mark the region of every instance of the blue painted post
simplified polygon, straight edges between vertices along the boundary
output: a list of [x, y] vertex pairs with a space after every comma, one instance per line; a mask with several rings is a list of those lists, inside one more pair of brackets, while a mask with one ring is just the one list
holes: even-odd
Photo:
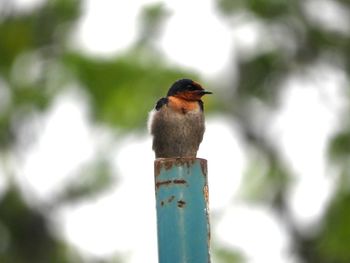
[[209, 248], [210, 234], [208, 202], [207, 165], [206, 159], [194, 158], [160, 158], [155, 160], [155, 181], [158, 239], [158, 253], [159, 263], [210, 263], [210, 258]]

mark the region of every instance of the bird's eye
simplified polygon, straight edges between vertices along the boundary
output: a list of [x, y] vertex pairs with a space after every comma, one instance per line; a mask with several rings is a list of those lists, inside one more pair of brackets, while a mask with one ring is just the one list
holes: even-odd
[[192, 91], [196, 90], [198, 89], [194, 86], [192, 85], [188, 85], [187, 84], [186, 89]]

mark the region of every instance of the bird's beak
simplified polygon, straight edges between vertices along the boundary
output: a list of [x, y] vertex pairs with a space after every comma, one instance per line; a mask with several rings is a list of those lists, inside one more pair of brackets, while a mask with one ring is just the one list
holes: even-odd
[[201, 95], [210, 94], [214, 94], [212, 92], [204, 90], [203, 89], [200, 93]]

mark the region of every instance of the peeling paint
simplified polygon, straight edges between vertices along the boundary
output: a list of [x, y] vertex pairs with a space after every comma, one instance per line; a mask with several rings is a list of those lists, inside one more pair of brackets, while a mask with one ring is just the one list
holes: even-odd
[[172, 183], [172, 181], [170, 180], [166, 180], [164, 181], [158, 181], [156, 182], [156, 186], [157, 190], [160, 186], [164, 185], [168, 185]]
[[160, 174], [161, 167], [161, 163], [159, 161], [155, 160], [154, 163], [154, 171], [155, 177], [159, 176]]
[[177, 166], [185, 166], [188, 168], [194, 164], [196, 160], [199, 160], [202, 168], [203, 174], [207, 175], [206, 167], [208, 162], [204, 159], [192, 157], [178, 157], [176, 158], [157, 158], [154, 163], [155, 176], [159, 176], [161, 170], [163, 167], [166, 171], [167, 170], [171, 169], [174, 165]]
[[188, 182], [186, 180], [182, 179], [174, 179], [173, 182], [175, 184], [185, 184]]
[[175, 197], [173, 194], [172, 196], [168, 198], [168, 203], [171, 203], [175, 198]]
[[186, 185], [187, 183], [187, 181], [182, 179], [176, 179], [172, 180], [156, 181], [155, 186], [156, 184], [156, 189], [158, 189], [162, 186], [170, 186], [171, 184], [180, 185]]
[[[205, 184], [203, 188], [203, 195], [206, 203], [206, 207], [205, 212], [207, 220], [207, 239], [208, 253], [210, 253], [210, 247], [211, 233], [210, 226], [209, 209], [209, 189], [207, 184]], [[210, 255], [209, 257], [209, 263], [210, 263]]]
[[207, 204], [208, 207], [209, 199], [209, 191], [207, 183], [206, 185], [204, 185], [203, 189], [203, 193], [205, 200]]
[[200, 162], [202, 173], [206, 178], [207, 175], [207, 161], [205, 159], [201, 159]]
[[183, 208], [186, 204], [187, 203], [183, 200], [179, 200], [177, 203], [177, 205], [179, 208]]

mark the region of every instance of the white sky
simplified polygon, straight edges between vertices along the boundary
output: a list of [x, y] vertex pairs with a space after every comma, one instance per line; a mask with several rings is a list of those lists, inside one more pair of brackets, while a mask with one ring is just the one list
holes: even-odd
[[[84, 253], [97, 256], [111, 255], [116, 252], [120, 253], [128, 263], [151, 262], [156, 262], [157, 255], [156, 246], [155, 212], [153, 178], [153, 156], [150, 138], [131, 135], [115, 145], [115, 168], [118, 173], [118, 185], [108, 193], [79, 205], [64, 207], [53, 215], [55, 221], [63, 230], [61, 234]], [[271, 138], [277, 141], [284, 158], [294, 173], [296, 180], [290, 195], [290, 206], [297, 221], [310, 226], [320, 217], [333, 189], [325, 154], [327, 140], [334, 133], [339, 121], [337, 117], [344, 108], [342, 89], [347, 80], [340, 69], [328, 67], [319, 62], [306, 80], [297, 74], [286, 81], [286, 91], [281, 95], [282, 107], [273, 120], [270, 132]], [[243, 175], [247, 166], [247, 153], [240, 139], [238, 130], [223, 116], [210, 116], [207, 120], [207, 130], [198, 155], [209, 160], [210, 209], [223, 214], [212, 227], [216, 241], [241, 249], [251, 263], [273, 262], [278, 263], [294, 262], [287, 253], [289, 240], [281, 224], [266, 207], [255, 207], [246, 205], [239, 200], [238, 192]], [[41, 137], [20, 161], [18, 171], [22, 187], [28, 187], [38, 200], [46, 200], [62, 186], [78, 169], [96, 156], [102, 145], [110, 142], [111, 136], [101, 128], [92, 127], [88, 120], [88, 108], [83, 95], [70, 90], [58, 97], [45, 117], [40, 121]], [[197, 1], [162, 1], [172, 14], [159, 44], [165, 54], [172, 62], [198, 71], [207, 77], [216, 77], [228, 65], [234, 54], [233, 38], [238, 49], [244, 46], [253, 47], [257, 46], [258, 24], [244, 25], [233, 32], [213, 12], [212, 1], [206, 0], [199, 5]], [[112, 0], [86, 0], [84, 5], [85, 15], [76, 29], [76, 47], [90, 54], [107, 56], [125, 50], [135, 40], [139, 10], [143, 5], [160, 1], [143, 0], [133, 1], [127, 4]], [[20, 4], [27, 5], [28, 0], [15, 0]], [[130, 160], [138, 160], [138, 165], [130, 165]], [[269, 242], [263, 240], [269, 236]]]
[[159, 42], [159, 47], [171, 61], [182, 66], [197, 70], [208, 75], [214, 75], [220, 72], [231, 60], [231, 51], [233, 43], [233, 39], [229, 27], [220, 21], [213, 11], [213, 1], [207, 0], [200, 1], [200, 6], [197, 1], [166, 1], [144, 0], [133, 1], [126, 4], [123, 2], [112, 0], [102, 0], [98, 1], [86, 0], [84, 9], [86, 13], [77, 28], [77, 33], [74, 39], [77, 44], [76, 48], [82, 49], [91, 54], [108, 56], [117, 52], [125, 51], [130, 45], [134, 43], [137, 32], [137, 27], [139, 22], [138, 17], [140, 13], [140, 8], [145, 5], [155, 3], [163, 3], [165, 7], [171, 14], [166, 23], [166, 29]]

